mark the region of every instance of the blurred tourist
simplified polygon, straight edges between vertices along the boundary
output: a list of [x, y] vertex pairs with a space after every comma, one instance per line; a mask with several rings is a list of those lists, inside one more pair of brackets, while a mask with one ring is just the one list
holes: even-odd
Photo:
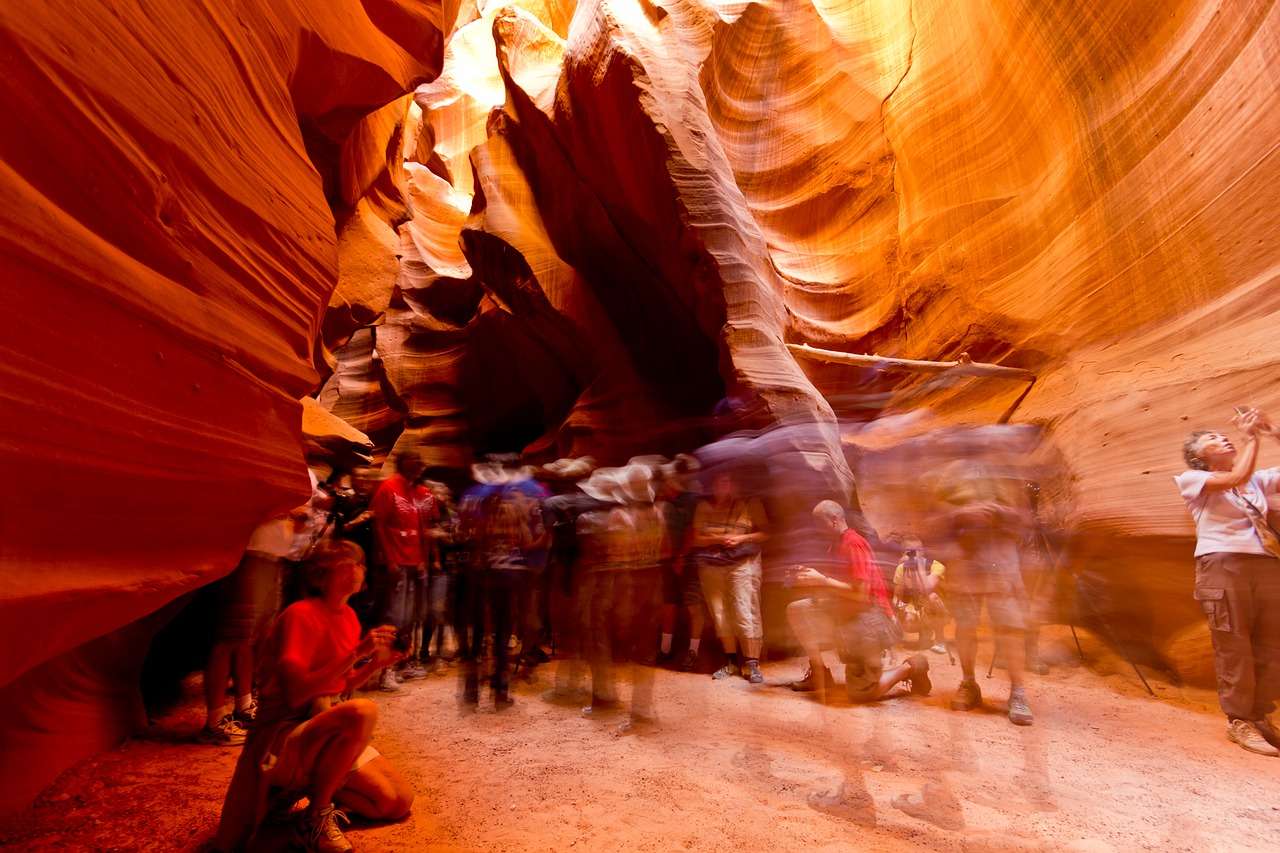
[[[372, 500], [376, 536], [385, 565], [388, 594], [387, 610], [382, 620], [411, 635], [421, 622], [428, 565], [433, 558], [434, 548], [430, 530], [436, 515], [435, 499], [427, 487], [418, 482], [425, 468], [417, 449], [397, 451], [393, 459], [396, 472], [379, 486]], [[379, 688], [390, 692], [399, 689], [394, 675], [389, 669], [382, 672]], [[403, 669], [400, 676], [405, 679], [423, 676], [426, 672], [414, 661]]]
[[867, 702], [882, 698], [898, 683], [908, 683], [912, 694], [927, 696], [931, 689], [928, 660], [922, 655], [914, 655], [906, 662], [884, 669], [884, 652], [900, 639], [887, 589], [869, 543], [848, 525], [844, 508], [829, 499], [814, 506], [813, 515], [818, 528], [831, 538], [831, 560], [821, 564], [822, 568], [798, 567], [787, 580], [799, 597], [787, 606], [787, 619], [809, 662], [809, 671], [792, 689], [814, 692], [822, 703], [835, 682], [822, 657], [823, 646], [834, 646], [846, 669], [846, 687], [850, 701]]
[[[218, 600], [213, 645], [204, 673], [206, 721], [200, 736], [202, 742], [230, 746], [240, 745], [245, 741], [248, 726], [255, 720], [257, 706], [253, 696], [255, 661], [254, 649], [281, 605], [283, 560], [288, 557], [293, 546], [296, 529], [294, 517], [282, 514], [261, 524], [253, 531], [241, 561], [230, 575], [218, 582]], [[227, 683], [229, 674], [234, 687], [234, 707], [227, 700]]]
[[955, 556], [947, 565], [947, 605], [955, 621], [955, 645], [962, 669], [962, 680], [951, 703], [952, 710], [970, 710], [982, 704], [982, 694], [975, 676], [979, 623], [984, 606], [996, 635], [996, 655], [1006, 664], [1011, 684], [1007, 713], [1011, 723], [1028, 726], [1034, 721], [1023, 686], [1025, 652], [1026, 596], [1020, 566], [1020, 547], [1032, 522], [1022, 482], [999, 476], [983, 463], [965, 461], [947, 467], [940, 494], [942, 529], [955, 545]]
[[[696, 577], [696, 570], [686, 571], [686, 541], [697, 503], [697, 495], [692, 478], [700, 466], [693, 456], [680, 454], [670, 463], [658, 468], [658, 507], [665, 527], [664, 552], [662, 558], [662, 608], [660, 614], [659, 654], [664, 660], [671, 656], [679, 606], [683, 600], [684, 586], [690, 576]], [[691, 632], [690, 645], [693, 661], [686, 668], [691, 669], [696, 665], [697, 647]], [[699, 641], [704, 622], [699, 619], [697, 640]], [[699, 603], [699, 615], [703, 612]]]
[[[760, 501], [743, 495], [731, 474], [724, 469], [711, 476], [710, 496], [697, 503], [692, 524], [692, 561], [697, 565], [702, 591], [728, 662], [712, 675], [719, 680], [739, 673], [754, 685], [764, 681], [758, 662], [763, 640], [760, 594], [762, 578], [761, 544], [767, 537], [767, 521]], [[739, 659], [739, 641], [743, 655]]]
[[920, 650], [928, 649], [935, 653], [944, 654], [946, 609], [940, 594], [945, 575], [945, 565], [927, 554], [920, 539], [909, 535], [903, 541], [904, 550], [893, 574], [894, 606], [900, 626], [904, 632], [917, 634], [916, 648]]

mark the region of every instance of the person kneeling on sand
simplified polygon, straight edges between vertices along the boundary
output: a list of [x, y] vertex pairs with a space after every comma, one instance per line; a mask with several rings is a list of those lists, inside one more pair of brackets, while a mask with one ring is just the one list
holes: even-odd
[[843, 507], [829, 499], [818, 504], [812, 512], [819, 528], [830, 535], [833, 560], [825, 571], [809, 567], [796, 568], [789, 581], [802, 595], [787, 607], [788, 622], [809, 660], [810, 669], [803, 679], [792, 684], [793, 689], [815, 691], [820, 701], [826, 701], [826, 692], [835, 682], [822, 660], [822, 645], [834, 645], [846, 666], [846, 686], [851, 702], [869, 702], [884, 697], [897, 683], [909, 683], [912, 694], [927, 695], [931, 689], [928, 659], [918, 654], [886, 670], [883, 664], [883, 653], [902, 636], [894, 623], [888, 591], [866, 540], [848, 526]]
[[363, 586], [365, 571], [363, 552], [353, 542], [335, 541], [322, 546], [307, 565], [307, 581], [314, 595], [288, 606], [273, 626], [263, 671], [258, 716], [238, 762], [223, 807], [213, 849], [226, 851], [244, 849], [264, 819], [286, 817], [300, 798], [306, 797], [309, 803], [292, 821], [290, 845], [312, 851], [336, 853], [353, 849], [338, 824], [348, 819], [334, 804], [373, 820], [396, 820], [408, 815], [414, 796], [405, 778], [370, 745], [377, 714], [376, 704], [366, 699], [341, 700], [344, 696], [402, 656], [394, 650], [395, 629], [388, 625], [373, 629], [361, 639], [358, 619], [346, 601]]

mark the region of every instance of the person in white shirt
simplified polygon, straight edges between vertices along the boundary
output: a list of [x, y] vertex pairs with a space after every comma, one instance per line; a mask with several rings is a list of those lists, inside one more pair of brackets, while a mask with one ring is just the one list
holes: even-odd
[[1280, 437], [1263, 414], [1253, 409], [1239, 409], [1236, 420], [1245, 437], [1240, 451], [1222, 431], [1193, 431], [1183, 446], [1188, 469], [1174, 479], [1196, 525], [1194, 594], [1207, 618], [1212, 639], [1220, 705], [1228, 718], [1228, 738], [1248, 751], [1280, 757], [1279, 740], [1265, 719], [1280, 698], [1280, 541], [1267, 518], [1270, 507], [1280, 502], [1280, 468], [1256, 470], [1260, 433]]

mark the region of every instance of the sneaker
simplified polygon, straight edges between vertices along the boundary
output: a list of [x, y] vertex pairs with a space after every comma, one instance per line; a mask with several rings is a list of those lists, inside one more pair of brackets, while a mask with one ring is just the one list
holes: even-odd
[[946, 647], [944, 643], [936, 643], [929, 648], [929, 651], [935, 654], [945, 654], [947, 651]]
[[981, 705], [982, 701], [982, 696], [980, 688], [976, 681], [967, 679], [962, 681], [951, 701], [952, 710], [966, 711], [971, 710]]
[[698, 664], [698, 653], [690, 648], [685, 653], [680, 664], [680, 669], [685, 672], [689, 672], [695, 670]]
[[764, 676], [760, 669], [758, 660], [750, 659], [746, 661], [744, 677], [752, 684], [760, 684], [764, 682]]
[[929, 676], [929, 662], [923, 655], [917, 654], [910, 657], [907, 661], [911, 668], [908, 677], [911, 693], [915, 695], [926, 696], [931, 692], [932, 685]]
[[401, 689], [394, 672], [388, 668], [383, 670], [379, 678], [378, 689], [385, 692], [399, 692]]
[[255, 722], [258, 710], [258, 703], [256, 699], [251, 699], [249, 706], [244, 709], [236, 708], [233, 712], [233, 716], [235, 720], [247, 729]]
[[221, 746], [239, 746], [244, 744], [248, 733], [246, 729], [234, 718], [233, 714], [227, 714], [211, 727], [206, 725], [199, 734], [198, 739], [203, 743]]
[[[807, 692], [816, 690], [816, 684], [811, 666], [800, 680], [791, 682], [789, 685], [790, 689], [800, 692]], [[829, 669], [824, 666], [823, 671], [826, 689], [832, 689], [837, 685]]]
[[1012, 688], [1008, 703], [1008, 716], [1011, 722], [1020, 726], [1025, 726], [1033, 724], [1033, 716], [1022, 688]]
[[426, 677], [427, 673], [426, 669], [416, 662], [411, 662], [402, 669], [399, 674], [399, 680], [402, 682]]
[[731, 663], [727, 663], [712, 674], [712, 679], [720, 680], [740, 674], [740, 668], [735, 664]]
[[1280, 756], [1280, 751], [1266, 740], [1252, 721], [1237, 719], [1229, 722], [1227, 733], [1228, 738], [1246, 750], [1257, 754], [1269, 756]]
[[345, 813], [330, 805], [321, 810], [314, 816], [304, 811], [293, 824], [293, 844], [311, 853], [348, 853], [354, 849], [345, 837], [339, 823], [349, 824], [350, 822]]
[[1028, 663], [1027, 668], [1031, 673], [1042, 676], [1047, 675], [1050, 671], [1049, 666], [1041, 661], [1037, 660]]

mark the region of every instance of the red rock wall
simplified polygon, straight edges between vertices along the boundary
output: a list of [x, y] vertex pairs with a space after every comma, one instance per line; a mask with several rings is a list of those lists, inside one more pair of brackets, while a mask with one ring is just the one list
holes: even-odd
[[[318, 322], [337, 278], [336, 234], [324, 178], [338, 174], [342, 143], [360, 117], [397, 98], [438, 71], [442, 42], [430, 8], [380, 0], [315, 3], [257, 0], [239, 3], [48, 2], [7, 4], [0, 12], [0, 108], [6, 120], [0, 143], [0, 314], [8, 319], [0, 348], [0, 465], [7, 483], [0, 516], [0, 671], [5, 719], [0, 800], [9, 806], [43, 776], [9, 766], [13, 738], [42, 755], [42, 774], [125, 731], [105, 710], [85, 735], [81, 711], [113, 704], [115, 672], [81, 664], [98, 653], [81, 648], [230, 570], [258, 520], [307, 496], [297, 398], [315, 389]], [[76, 686], [35, 719], [25, 705], [42, 692], [39, 684], [14, 680], [39, 665], [45, 687], [75, 670]]]

